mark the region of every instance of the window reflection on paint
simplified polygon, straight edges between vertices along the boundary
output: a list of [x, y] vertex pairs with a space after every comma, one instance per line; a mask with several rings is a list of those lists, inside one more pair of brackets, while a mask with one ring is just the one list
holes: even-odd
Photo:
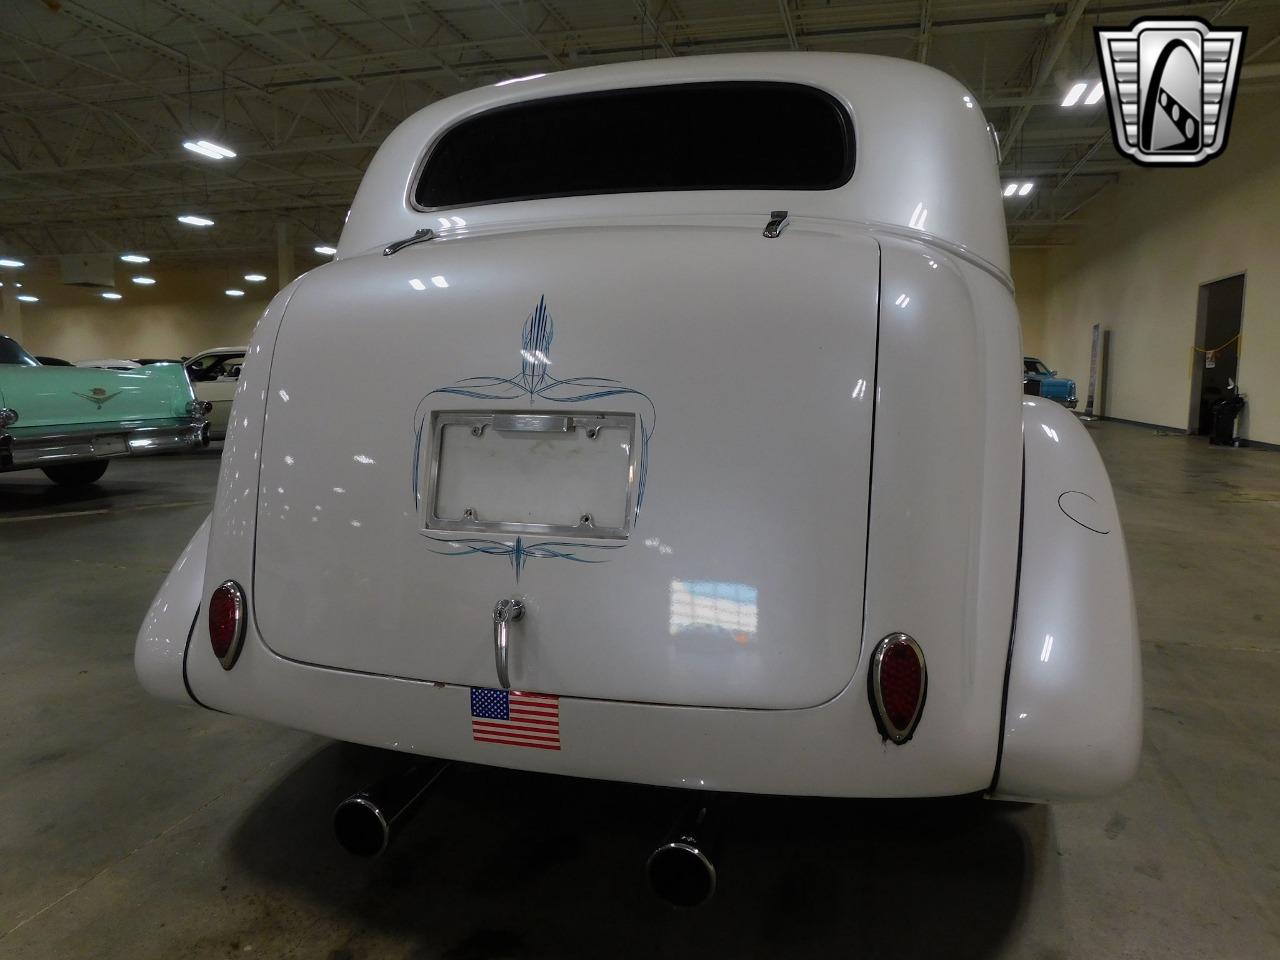
[[741, 644], [749, 643], [756, 635], [758, 619], [758, 589], [745, 584], [715, 581], [693, 581], [673, 580], [671, 584], [670, 607], [670, 632], [673, 636], [689, 630], [706, 629], [724, 631]]

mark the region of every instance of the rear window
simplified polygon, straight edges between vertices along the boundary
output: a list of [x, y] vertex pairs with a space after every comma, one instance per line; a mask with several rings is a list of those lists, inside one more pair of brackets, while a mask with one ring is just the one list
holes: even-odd
[[848, 182], [854, 168], [853, 124], [845, 108], [831, 95], [803, 84], [738, 82], [688, 84], [609, 91], [529, 101], [497, 108], [459, 122], [444, 133], [429, 154], [413, 194], [418, 207], [430, 208], [581, 195], [690, 190], [829, 190]]

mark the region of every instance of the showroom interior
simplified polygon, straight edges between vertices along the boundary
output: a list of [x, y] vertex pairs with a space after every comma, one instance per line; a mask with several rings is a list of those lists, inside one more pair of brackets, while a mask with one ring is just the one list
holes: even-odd
[[[156, 434], [109, 449], [106, 472], [26, 469], [0, 449], [0, 957], [148, 957], [491, 958], [583, 956], [1152, 957], [1280, 958], [1280, 309], [1280, 1], [1262, 0], [5, 0], [0, 14], [0, 333], [66, 384], [83, 415], [107, 419], [143, 385], [174, 405]], [[777, 796], [793, 790], [727, 790], [716, 799], [714, 897], [696, 908], [669, 904], [646, 881], [646, 858], [688, 799], [653, 776], [556, 776], [552, 767], [460, 762], [423, 773], [384, 853], [356, 857], [335, 840], [334, 806], [371, 783], [395, 783], [409, 755], [371, 737], [320, 736], [196, 701], [183, 707], [149, 696], [135, 674], [135, 642], [157, 591], [216, 502], [229, 528], [244, 459], [228, 458], [271, 418], [348, 445], [354, 414], [343, 405], [402, 366], [379, 347], [379, 309], [347, 309], [341, 350], [306, 344], [284, 324], [277, 349], [298, 345], [290, 370], [316, 384], [291, 399], [273, 381], [263, 417], [251, 410], [289, 291], [402, 263], [467, 225], [444, 216], [416, 250], [339, 248], [348, 221], [379, 185], [363, 179], [382, 143], [409, 117], [444, 98], [581, 68], [718, 54], [855, 53], [932, 66], [964, 86], [992, 131], [991, 209], [1003, 212], [1021, 340], [989, 348], [1027, 358], [1000, 389], [1029, 403], [1053, 403], [1050, 381], [1071, 380], [1067, 414], [1105, 465], [1126, 546], [1141, 659], [1142, 748], [1135, 778], [1103, 797], [1040, 803], [978, 790], [959, 796]], [[1163, 19], [1239, 31], [1216, 148], [1198, 163], [1141, 163], [1119, 146], [1095, 32]], [[568, 375], [576, 317], [548, 294], [558, 333], [538, 341], [543, 306], [533, 290], [520, 360], [535, 376]], [[582, 557], [526, 539], [470, 550], [525, 581]], [[667, 438], [695, 411], [671, 406], [629, 441], [653, 458], [650, 509], [661, 516]], [[277, 575], [303, 611], [334, 583], [315, 557]], [[503, 688], [508, 627], [518, 647], [541, 612], [508, 606], [491, 623]], [[921, 364], [928, 390], [973, 397], [963, 358]], [[35, 428], [0, 353], [0, 432]], [[808, 228], [764, 206], [752, 233], [770, 250]], [[940, 671], [915, 701], [921, 742], [946, 696]], [[913, 143], [857, 137], [853, 185], [870, 151], [913, 151]], [[1097, 579], [1080, 606], [1126, 599], [1127, 583]], [[452, 294], [443, 269], [410, 281], [413, 295]], [[1065, 538], [1039, 544], [1046, 567], [1073, 562]], [[895, 443], [948, 444], [931, 433], [875, 441], [876, 461]], [[241, 592], [234, 649], [213, 651], [230, 676], [243, 634]], [[649, 396], [591, 379], [612, 404]], [[345, 589], [396, 592], [357, 571]], [[211, 612], [184, 614], [197, 641]], [[337, 497], [351, 485], [335, 476], [316, 481]], [[1078, 680], [1107, 690], [1104, 666]], [[565, 751], [574, 716], [564, 694]], [[922, 203], [909, 226], [926, 233]]]

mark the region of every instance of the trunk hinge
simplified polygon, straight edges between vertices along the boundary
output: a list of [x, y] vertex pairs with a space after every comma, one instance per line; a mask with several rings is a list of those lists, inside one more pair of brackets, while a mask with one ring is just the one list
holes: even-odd
[[400, 250], [417, 243], [434, 239], [436, 235], [431, 228], [424, 228], [417, 231], [410, 237], [395, 241], [384, 248], [383, 253], [384, 256], [389, 256], [394, 254]]
[[790, 219], [788, 211], [771, 211], [771, 218], [768, 222], [763, 231], [764, 238], [775, 238], [779, 237], [788, 224]]

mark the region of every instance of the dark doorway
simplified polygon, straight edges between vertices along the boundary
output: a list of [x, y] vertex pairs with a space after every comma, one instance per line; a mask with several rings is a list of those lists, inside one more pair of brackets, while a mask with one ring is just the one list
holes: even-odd
[[1200, 286], [1197, 322], [1196, 348], [1192, 372], [1192, 402], [1189, 432], [1207, 436], [1211, 429], [1213, 404], [1236, 392], [1245, 274], [1239, 274]]

